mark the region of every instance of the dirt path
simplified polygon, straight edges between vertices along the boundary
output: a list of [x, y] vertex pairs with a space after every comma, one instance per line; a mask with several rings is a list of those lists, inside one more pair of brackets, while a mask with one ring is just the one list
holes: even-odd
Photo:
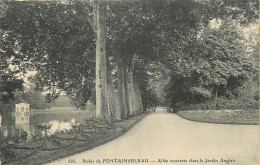
[[[259, 154], [260, 146], [259, 137], [260, 125], [233, 125], [213, 124], [194, 122], [186, 120], [174, 114], [167, 113], [164, 108], [157, 108], [156, 113], [152, 113], [147, 116], [128, 132], [124, 135], [112, 141], [88, 151], [83, 152], [66, 158], [55, 161], [49, 164], [59, 165], [72, 164], [109, 164], [113, 165], [118, 164], [180, 164], [184, 165], [189, 164], [207, 164], [212, 165], [216, 164], [243, 165], [257, 165], [259, 162]], [[132, 163], [137, 160], [126, 160], [128, 163], [112, 162], [112, 159], [148, 159], [148, 163]], [[158, 159], [166, 159], [169, 163], [159, 163]], [[75, 159], [77, 163], [69, 163], [69, 159]], [[230, 160], [233, 162], [221, 162], [221, 159], [226, 160]], [[209, 162], [205, 163], [205, 159], [212, 160]], [[101, 163], [96, 163], [96, 160], [101, 160]], [[200, 161], [200, 159], [204, 162], [196, 162], [196, 160]], [[190, 158], [195, 161], [190, 162]], [[142, 162], [147, 160], [138, 160]]]

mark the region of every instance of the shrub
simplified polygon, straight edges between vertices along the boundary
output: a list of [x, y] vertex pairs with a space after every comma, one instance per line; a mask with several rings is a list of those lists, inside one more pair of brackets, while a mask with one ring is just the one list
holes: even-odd
[[219, 99], [205, 101], [201, 103], [195, 104], [176, 104], [175, 108], [177, 111], [194, 110], [219, 110], [224, 109], [233, 110], [237, 109], [246, 110], [253, 110], [258, 109], [258, 102], [253, 99], [239, 99], [233, 100], [235, 99], [230, 100], [223, 98], [217, 98]]
[[195, 96], [196, 97], [200, 97], [206, 99], [210, 99], [212, 95], [211, 91], [208, 90], [204, 88], [200, 87], [192, 87], [190, 90], [191, 94]]

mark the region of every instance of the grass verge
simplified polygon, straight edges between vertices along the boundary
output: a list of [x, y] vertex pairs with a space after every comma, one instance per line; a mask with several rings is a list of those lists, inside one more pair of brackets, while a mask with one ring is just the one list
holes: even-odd
[[103, 121], [92, 120], [80, 125], [76, 128], [67, 132], [60, 132], [44, 138], [37, 139], [33, 139], [26, 141], [18, 143], [14, 143], [2, 145], [1, 152], [4, 157], [1, 164], [18, 165], [26, 165], [31, 164], [38, 165], [50, 162], [67, 156], [88, 150], [99, 145], [103, 144], [116, 138], [124, 134], [149, 113], [150, 112], [146, 112], [138, 116], [132, 116], [125, 120], [115, 122], [112, 124], [107, 123]]
[[213, 123], [224, 124], [228, 124], [247, 125], [259, 125], [259, 110], [193, 110], [189, 111], [178, 111], [177, 114], [182, 117], [188, 120], [200, 122]]

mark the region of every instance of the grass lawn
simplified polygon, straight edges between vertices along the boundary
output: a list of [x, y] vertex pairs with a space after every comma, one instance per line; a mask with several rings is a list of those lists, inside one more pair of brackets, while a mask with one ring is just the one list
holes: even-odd
[[177, 112], [178, 115], [188, 120], [200, 122], [214, 123], [225, 124], [231, 124], [250, 125], [258, 125], [259, 123], [259, 110], [192, 110], [190, 111], [181, 111]]
[[80, 125], [69, 131], [56, 133], [50, 136], [34, 138], [26, 141], [20, 142], [7, 142], [0, 146], [1, 155], [3, 164], [18, 165], [28, 165], [33, 164], [35, 165], [42, 164], [84, 151], [88, 150], [94, 147], [105, 143], [120, 136], [125, 133], [144, 117], [150, 112], [145, 112], [138, 117], [134, 116], [122, 121], [115, 122], [112, 124], [103, 121], [93, 120], [89, 120], [85, 123]]

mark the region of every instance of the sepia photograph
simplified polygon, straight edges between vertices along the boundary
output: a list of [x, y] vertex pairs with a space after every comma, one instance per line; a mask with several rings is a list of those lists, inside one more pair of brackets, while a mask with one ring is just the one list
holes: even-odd
[[0, 165], [163, 165], [260, 165], [259, 74], [259, 40], [260, 36], [259, 15], [259, 0], [0, 0]]

